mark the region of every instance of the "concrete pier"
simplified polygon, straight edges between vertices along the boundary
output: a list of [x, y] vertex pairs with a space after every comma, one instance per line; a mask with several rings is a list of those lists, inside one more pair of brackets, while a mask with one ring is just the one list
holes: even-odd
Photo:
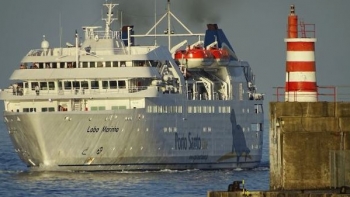
[[207, 197], [349, 197], [350, 195], [350, 194], [340, 194], [336, 192], [328, 191], [315, 191], [311, 192], [293, 191], [262, 191], [244, 192], [246, 193], [240, 192], [230, 192], [212, 191], [207, 193]]
[[270, 190], [292, 190], [317, 189], [338, 188], [342, 186], [350, 186], [350, 102], [270, 102], [270, 131], [269, 135], [270, 141]]
[[243, 191], [239, 188], [235, 187], [235, 191], [208, 191], [207, 197], [242, 197], [244, 196], [259, 197], [340, 197], [345, 196], [350, 197], [350, 102], [270, 102], [269, 110], [270, 120], [270, 129], [269, 133], [270, 149], [270, 191]]

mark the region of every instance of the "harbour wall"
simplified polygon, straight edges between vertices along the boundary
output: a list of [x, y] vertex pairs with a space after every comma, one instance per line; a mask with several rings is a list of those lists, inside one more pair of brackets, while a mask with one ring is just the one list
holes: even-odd
[[283, 190], [298, 190], [339, 188], [343, 186], [350, 186], [350, 102], [270, 102], [270, 131], [269, 135], [270, 147], [270, 191]]
[[226, 191], [207, 191], [207, 197], [245, 197], [249, 196], [254, 197], [341, 197], [345, 196], [350, 197], [350, 102], [270, 102], [269, 107], [269, 148], [270, 170], [270, 187], [269, 191], [248, 191], [242, 190], [238, 184], [232, 184], [234, 189]]
[[278, 191], [275, 192], [271, 191], [263, 191], [243, 192], [234, 192], [214, 191], [210, 191], [207, 193], [207, 197], [349, 197], [350, 195], [350, 194], [342, 194], [336, 193], [332, 191], [315, 191], [311, 192], [291, 191], [282, 191], [284, 192]]

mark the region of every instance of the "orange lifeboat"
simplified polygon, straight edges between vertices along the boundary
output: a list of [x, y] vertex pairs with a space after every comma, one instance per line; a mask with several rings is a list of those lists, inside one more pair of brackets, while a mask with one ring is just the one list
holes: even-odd
[[208, 50], [205, 50], [203, 47], [199, 46], [196, 46], [192, 47], [188, 47], [187, 50], [179, 50], [175, 52], [174, 58], [182, 64], [188, 66], [186, 67], [190, 69], [193, 68], [200, 68], [207, 67], [213, 64], [214, 61], [212, 53]]
[[230, 56], [227, 50], [215, 47], [211, 47], [209, 50], [213, 56], [215, 64], [215, 66], [224, 66], [228, 65], [228, 64], [230, 60]]

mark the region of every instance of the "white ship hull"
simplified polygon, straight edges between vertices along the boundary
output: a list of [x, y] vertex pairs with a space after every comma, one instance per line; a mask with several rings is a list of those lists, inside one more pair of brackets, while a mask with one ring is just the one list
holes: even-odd
[[76, 170], [80, 171], [113, 170], [152, 170], [171, 169], [175, 170], [194, 169], [217, 169], [252, 168], [259, 164], [261, 157], [262, 131], [252, 131], [250, 127], [252, 123], [263, 118], [262, 114], [254, 114], [253, 110], [243, 113], [241, 109], [252, 109], [252, 102], [236, 102], [220, 101], [226, 104], [231, 103], [236, 112], [233, 119], [230, 113], [198, 113], [194, 114], [178, 113], [149, 113], [141, 109], [133, 109], [113, 111], [93, 112], [64, 112], [42, 113], [15, 113], [5, 112], [5, 121], [16, 150], [23, 161], [34, 170]]

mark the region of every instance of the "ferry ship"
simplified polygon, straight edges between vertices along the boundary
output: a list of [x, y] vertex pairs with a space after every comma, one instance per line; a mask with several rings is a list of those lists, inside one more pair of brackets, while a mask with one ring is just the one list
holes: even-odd
[[[224, 33], [216, 24], [208, 24], [205, 34], [194, 34], [182, 24], [189, 33], [177, 35], [170, 31], [170, 21], [174, 16], [170, 10], [170, 0], [168, 0], [167, 10], [163, 18], [168, 17], [168, 29], [162, 34], [152, 34], [152, 29], [144, 35], [135, 34], [133, 26], [122, 26], [119, 32], [111, 29], [111, 24], [115, 20], [113, 11], [118, 4], [105, 3], [105, 28], [90, 26], [83, 27], [85, 37], [81, 42], [76, 31], [75, 45], [67, 43], [65, 47], [52, 48], [44, 36], [40, 49], [32, 49], [24, 57], [10, 78], [12, 85], [0, 91], [0, 99], [5, 102], [4, 120], [15, 149], [22, 161], [33, 171], [125, 171], [206, 169], [207, 170], [245, 168], [253, 168], [259, 165], [262, 156], [263, 118], [263, 94], [257, 92], [254, 75], [248, 62], [239, 60]], [[155, 45], [136, 45], [136, 39], [153, 39], [157, 36], [165, 36], [169, 41], [169, 46]], [[184, 41], [174, 46], [170, 46], [172, 36], [184, 36]], [[199, 37], [198, 42], [187, 44], [186, 37]]]

